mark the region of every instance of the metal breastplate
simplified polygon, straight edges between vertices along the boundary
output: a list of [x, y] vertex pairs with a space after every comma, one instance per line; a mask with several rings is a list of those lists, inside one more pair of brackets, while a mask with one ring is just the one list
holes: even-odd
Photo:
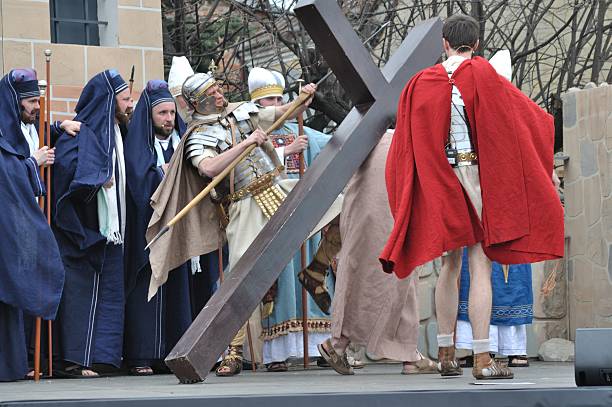
[[237, 191], [245, 187], [258, 178], [260, 178], [276, 169], [274, 164], [271, 159], [260, 147], [256, 147], [250, 154], [235, 167], [234, 172], [234, 189]]

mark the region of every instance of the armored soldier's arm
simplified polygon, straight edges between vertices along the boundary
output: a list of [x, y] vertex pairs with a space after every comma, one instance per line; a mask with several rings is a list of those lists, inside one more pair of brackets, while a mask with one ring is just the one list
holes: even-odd
[[[304, 104], [294, 111], [294, 113], [287, 118], [292, 119], [296, 118], [300, 114], [301, 114], [307, 109], [311, 102], [312, 102], [313, 98], [311, 96]], [[276, 107], [276, 114], [275, 119], [279, 118], [288, 110], [291, 103], [289, 103], [281, 106]], [[316, 84], [310, 83], [302, 88], [302, 92], [308, 93], [314, 96], [316, 89]]]
[[255, 131], [242, 142], [231, 149], [225, 138], [226, 132], [214, 126], [203, 126], [202, 128], [195, 130], [190, 134], [186, 144], [186, 158], [190, 159], [192, 164], [197, 168], [200, 175], [212, 178], [219, 174], [252, 144], [262, 144], [267, 138], [264, 132], [260, 130]]

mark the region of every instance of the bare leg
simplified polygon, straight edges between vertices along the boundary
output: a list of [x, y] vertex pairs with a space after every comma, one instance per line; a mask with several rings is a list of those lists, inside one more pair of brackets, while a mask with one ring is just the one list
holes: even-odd
[[473, 333], [473, 339], [476, 340], [488, 339], [492, 304], [492, 296], [491, 275], [492, 269], [491, 262], [485, 255], [480, 243], [468, 248], [469, 267], [470, 275], [469, 307], [468, 311]]
[[435, 296], [436, 312], [438, 323], [438, 369], [442, 376], [455, 376], [462, 375], [462, 371], [455, 356], [455, 348], [453, 336], [456, 322], [458, 307], [458, 280], [461, 268], [461, 260], [462, 248], [450, 252], [442, 257], [442, 268], [436, 286]]
[[450, 335], [454, 332], [457, 315], [458, 305], [458, 280], [461, 268], [461, 259], [462, 249], [457, 249], [442, 257], [442, 268], [436, 284], [435, 297], [436, 313], [438, 325], [438, 334], [443, 335]]

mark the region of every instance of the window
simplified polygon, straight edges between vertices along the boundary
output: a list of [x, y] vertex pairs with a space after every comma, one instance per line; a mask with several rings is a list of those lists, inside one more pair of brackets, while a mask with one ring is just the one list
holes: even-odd
[[51, 28], [51, 39], [52, 43], [76, 44], [85, 45], [100, 45], [100, 26], [107, 26], [108, 21], [98, 21], [98, 9], [97, 0], [50, 0]]

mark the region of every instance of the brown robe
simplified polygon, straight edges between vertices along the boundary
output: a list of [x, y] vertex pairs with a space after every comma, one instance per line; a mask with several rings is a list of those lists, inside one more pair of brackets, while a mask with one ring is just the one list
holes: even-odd
[[378, 257], [393, 227], [393, 220], [389, 207], [385, 185], [385, 163], [392, 137], [392, 132], [386, 132], [364, 163], [348, 184], [341, 213], [340, 224], [342, 247], [338, 257], [337, 277], [332, 308], [332, 334], [335, 339], [345, 335], [353, 343], [366, 346], [368, 352], [377, 356], [400, 361], [415, 361], [421, 359], [416, 352], [419, 332], [418, 298], [417, 294], [418, 272], [400, 281], [396, 275], [383, 273]]

